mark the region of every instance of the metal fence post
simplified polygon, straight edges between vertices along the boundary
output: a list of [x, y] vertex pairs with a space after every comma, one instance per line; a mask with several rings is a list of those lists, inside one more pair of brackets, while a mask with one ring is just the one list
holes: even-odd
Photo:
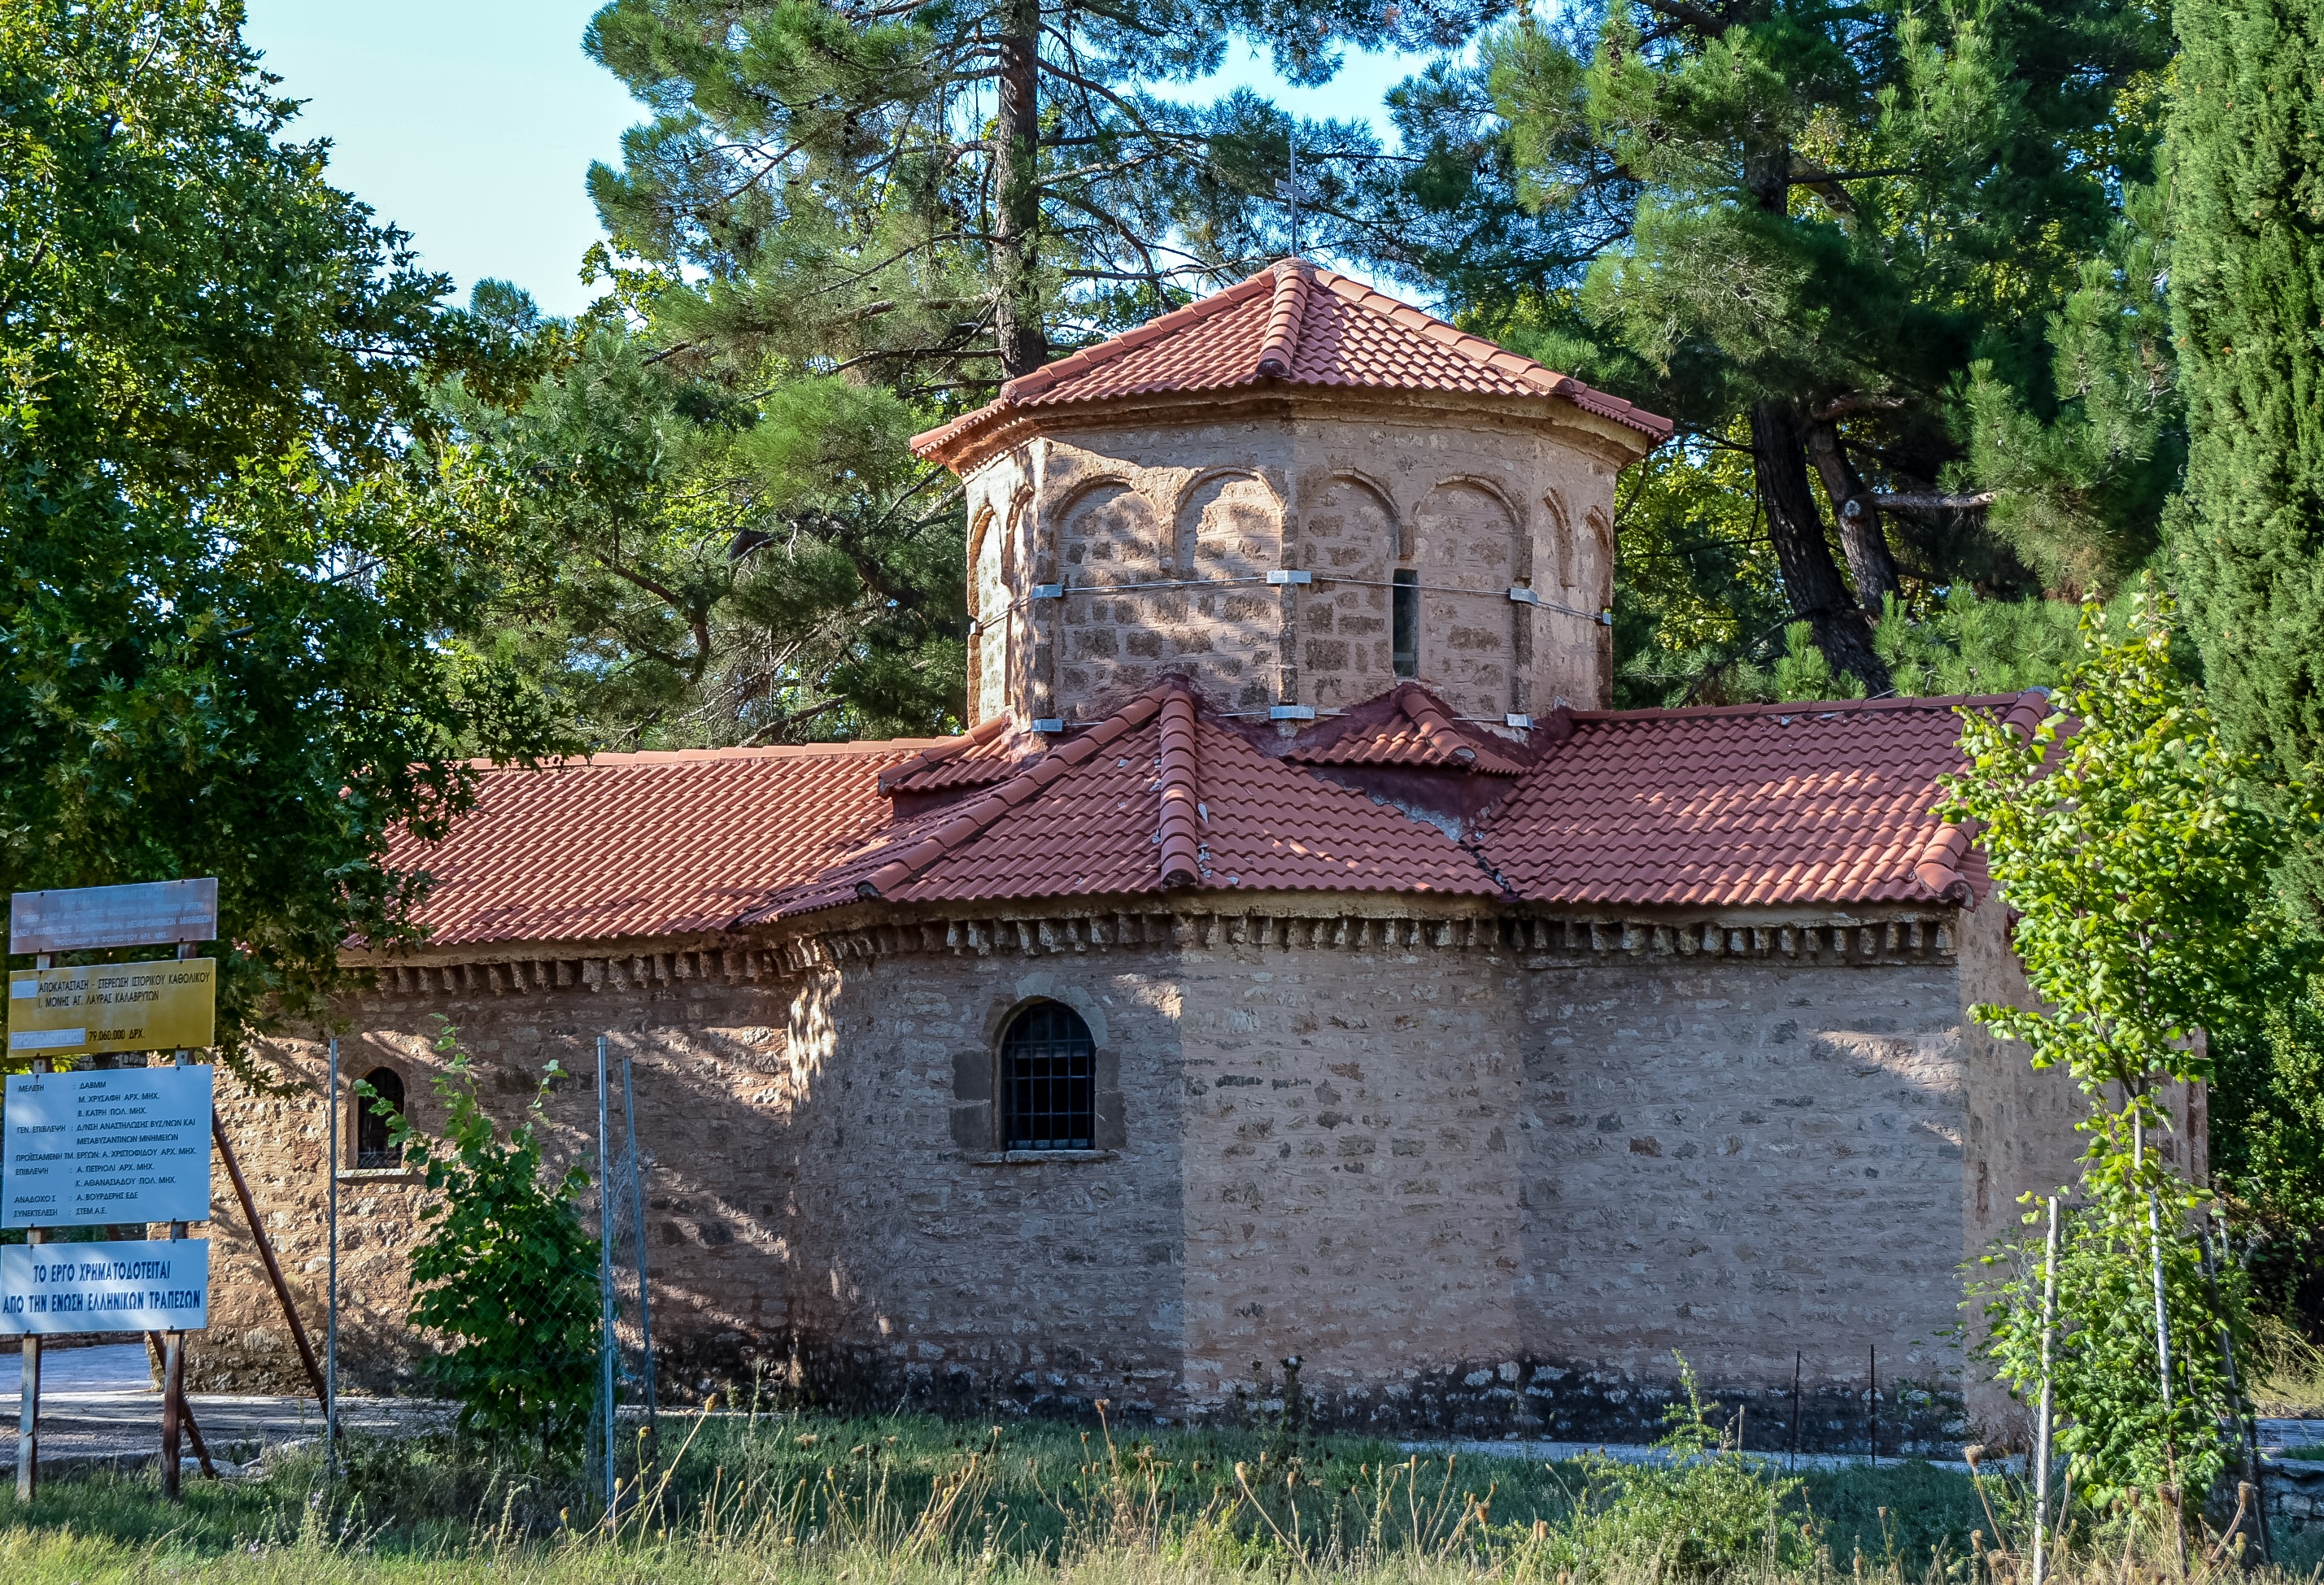
[[337, 1378], [339, 1295], [337, 1274], [338, 1247], [338, 1189], [341, 1120], [339, 1110], [339, 1041], [336, 1036], [329, 1039], [327, 1106], [327, 1330], [324, 1378], [324, 1428], [327, 1473], [336, 1476], [337, 1450]]
[[2048, 1198], [2048, 1221], [2042, 1317], [2041, 1350], [2041, 1380], [2036, 1432], [2034, 1481], [2035, 1494], [2030, 1585], [2043, 1585], [2045, 1572], [2053, 1396], [2052, 1354], [2056, 1286], [2056, 1269], [2060, 1250], [2059, 1199], [2054, 1195]]
[[604, 1470], [604, 1477], [605, 1501], [610, 1513], [618, 1498], [615, 1458], [614, 1299], [612, 1271], [613, 1226], [610, 1174], [607, 1038], [601, 1035], [596, 1041], [596, 1068], [598, 1125], [597, 1140], [600, 1226], [601, 1324], [600, 1374]]
[[644, 1200], [634, 1119], [634, 1099], [631, 1059], [625, 1055], [622, 1062], [627, 1169], [632, 1210], [639, 1293], [639, 1303], [646, 1416], [645, 1452], [650, 1457], [658, 1451], [658, 1387], [651, 1328]]

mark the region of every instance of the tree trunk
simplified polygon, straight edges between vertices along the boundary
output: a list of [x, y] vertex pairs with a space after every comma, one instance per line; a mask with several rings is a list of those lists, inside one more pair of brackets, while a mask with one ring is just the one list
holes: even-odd
[[1841, 544], [1856, 589], [1857, 599], [1870, 619], [1877, 622], [1884, 613], [1886, 597], [1899, 593], [1898, 574], [1880, 521], [1874, 497], [1853, 467], [1833, 422], [1812, 422], [1807, 432], [1807, 447], [1838, 519]]
[[1040, 189], [1038, 167], [1039, 0], [1003, 0], [1000, 56], [998, 134], [1003, 147], [996, 172], [996, 217], [993, 240], [996, 343], [1005, 377], [1015, 378], [1042, 367], [1047, 350], [1041, 316], [1037, 270]]
[[1855, 676], [1871, 696], [1884, 694], [1892, 687], [1889, 673], [1872, 648], [1868, 623], [1849, 594], [1831, 555], [1808, 475], [1798, 420], [1784, 403], [1765, 400], [1753, 404], [1750, 413], [1755, 473], [1787, 595], [1795, 614], [1812, 623], [1817, 646], [1835, 672]]

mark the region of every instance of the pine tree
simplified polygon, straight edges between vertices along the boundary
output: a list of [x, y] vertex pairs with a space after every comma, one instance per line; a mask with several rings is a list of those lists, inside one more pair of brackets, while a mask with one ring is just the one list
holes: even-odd
[[2324, 145], [2318, 138], [2324, 108], [2324, 7], [2310, 0], [2182, 0], [2175, 15], [2181, 52], [2172, 117], [2174, 224], [2171, 298], [2190, 434], [2186, 490], [2173, 532], [2186, 600], [2218, 714], [2231, 739], [2287, 777], [2324, 761]]
[[1609, 8], [1594, 40], [1524, 20], [1489, 42], [1486, 65], [1532, 202], [1600, 229], [1609, 192], [1630, 195], [1628, 214], [1571, 298], [1570, 330], [1644, 366], [1648, 382], [1613, 381], [1713, 443], [1745, 443], [1785, 595], [1832, 668], [1877, 693], [1890, 685], [1870, 627], [1910, 572], [1923, 590], [1983, 576], [1996, 560], [1983, 492], [1961, 488], [1955, 391], [1980, 359], [2015, 392], [2050, 386], [2046, 326], [2117, 224], [2124, 184], [2147, 179], [2156, 126], [2150, 85], [2166, 59], [2166, 38], [2153, 14], [2126, 0], [2077, 0], [1931, 11], [1753, 1], [1627, 0]]

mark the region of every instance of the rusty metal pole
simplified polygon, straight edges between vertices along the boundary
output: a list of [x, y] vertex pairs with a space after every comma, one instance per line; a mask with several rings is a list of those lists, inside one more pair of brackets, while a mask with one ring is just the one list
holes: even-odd
[[297, 1312], [273, 1249], [265, 1231], [233, 1147], [213, 1110], [213, 1137], [274, 1293], [286, 1319], [307, 1376], [320, 1399], [327, 1396], [323, 1374]]
[[[198, 1462], [204, 1475], [211, 1479], [220, 1479], [189, 1404], [181, 1406], [182, 1424], [187, 1441]], [[166, 1354], [160, 1332], [148, 1332], [143, 1334], [146, 1343], [151, 1365], [157, 1374], [166, 1374]]]

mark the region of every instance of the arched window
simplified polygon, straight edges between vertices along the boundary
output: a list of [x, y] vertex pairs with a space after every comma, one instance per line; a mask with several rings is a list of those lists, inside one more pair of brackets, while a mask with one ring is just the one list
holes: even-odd
[[1057, 1002], [1041, 1002], [1025, 1009], [1011, 1022], [1001, 1043], [1001, 1067], [1005, 1109], [1005, 1147], [1011, 1150], [1087, 1150], [1095, 1146], [1094, 1046], [1088, 1026], [1072, 1009]]
[[1420, 613], [1418, 572], [1411, 569], [1397, 569], [1392, 573], [1391, 626], [1393, 675], [1399, 679], [1417, 677]]
[[358, 1170], [396, 1168], [401, 1165], [391, 1138], [391, 1121], [374, 1109], [379, 1101], [385, 1101], [398, 1116], [402, 1112], [406, 1100], [403, 1080], [391, 1069], [380, 1066], [365, 1075], [364, 1081], [376, 1095], [354, 1097], [357, 1110], [355, 1130], [355, 1166]]

